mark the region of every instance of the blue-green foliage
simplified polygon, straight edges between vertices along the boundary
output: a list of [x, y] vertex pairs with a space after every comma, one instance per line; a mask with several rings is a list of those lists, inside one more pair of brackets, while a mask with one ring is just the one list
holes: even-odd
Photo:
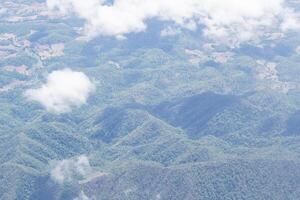
[[[234, 50], [220, 44], [214, 45], [214, 51], [207, 53], [203, 47], [208, 41], [197, 32], [183, 31], [181, 35], [168, 38], [160, 36], [159, 28], [168, 25], [152, 20], [149, 32], [129, 35], [127, 39], [121, 41], [108, 37], [98, 37], [88, 41], [80, 40], [76, 29], [82, 25], [82, 21], [77, 19], [50, 19], [39, 17], [35, 20], [16, 22], [0, 21], [0, 33], [13, 33], [18, 39], [30, 41], [30, 45], [25, 47], [9, 39], [0, 41], [0, 45], [10, 55], [0, 60], [0, 199], [8, 200], [17, 199], [24, 200], [49, 199], [73, 199], [83, 190], [89, 197], [97, 199], [260, 199], [299, 199], [300, 117], [299, 63], [300, 58], [295, 49], [300, 43], [299, 35], [293, 34], [275, 41], [263, 40], [260, 47], [249, 44], [245, 44]], [[57, 115], [47, 112], [39, 103], [27, 100], [23, 92], [30, 88], [38, 88], [50, 71], [67, 68], [83, 72], [93, 81], [97, 88], [86, 104], [65, 114]], [[84, 181], [65, 184], [58, 184], [50, 178], [51, 162], [67, 159], [87, 154], [94, 173]], [[64, 55], [41, 60], [38, 50], [39, 45], [49, 45], [64, 42]], [[277, 64], [275, 79], [259, 79], [258, 59]], [[23, 74], [16, 71], [8, 71], [6, 66], [16, 67], [26, 65], [29, 74]], [[229, 53], [231, 58], [226, 62], [221, 62], [213, 58], [214, 53], [225, 56]], [[288, 91], [281, 85], [292, 84]], [[206, 55], [202, 57], [196, 53], [202, 52]], [[29, 3], [36, 1], [17, 1]], [[99, 172], [106, 174], [100, 177]]]

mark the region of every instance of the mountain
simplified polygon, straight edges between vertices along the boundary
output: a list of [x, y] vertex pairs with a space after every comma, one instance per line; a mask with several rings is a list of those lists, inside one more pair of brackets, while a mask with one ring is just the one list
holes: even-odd
[[[0, 2], [0, 200], [110, 200], [141, 199], [150, 200], [189, 199], [279, 200], [284, 199], [298, 200], [300, 196], [300, 127], [300, 97], [299, 76], [300, 46], [299, 31], [280, 32], [283, 26], [267, 28], [265, 23], [253, 34], [249, 34], [247, 27], [237, 25], [245, 20], [236, 16], [231, 19], [241, 19], [235, 24], [228, 24], [220, 30], [231, 31], [224, 37], [214, 41], [213, 34], [209, 35], [205, 22], [216, 18], [209, 17], [196, 27], [184, 27], [174, 19], [163, 16], [150, 16], [144, 20], [145, 30], [113, 36], [103, 34], [103, 24], [94, 23], [102, 28], [92, 29], [94, 21], [89, 21], [76, 12], [69, 15], [50, 9], [45, 0], [5, 0]], [[294, 10], [297, 14], [300, 8], [296, 1], [285, 0], [286, 5], [294, 9], [285, 9], [286, 15], [277, 17], [280, 22]], [[65, 10], [84, 7], [89, 0], [78, 7], [72, 5]], [[235, 32], [239, 28], [246, 28], [244, 35]], [[83, 33], [92, 30], [96, 32], [88, 37]], [[107, 7], [117, 1], [103, 1]], [[175, 14], [166, 10], [158, 14]], [[193, 22], [183, 21], [182, 23], [192, 26]], [[112, 20], [109, 27], [115, 23], [114, 18], [106, 18]], [[249, 36], [256, 36], [253, 40], [246, 40]], [[221, 7], [217, 7], [210, 12], [218, 11]], [[157, 8], [146, 6], [139, 9]], [[245, 39], [239, 44], [236, 39]], [[169, 5], [168, 0], [161, 5]], [[221, 14], [216, 19], [224, 19]], [[120, 31], [116, 27], [110, 31]], [[64, 1], [68, 6], [71, 1]], [[251, 21], [250, 26], [257, 24]]]

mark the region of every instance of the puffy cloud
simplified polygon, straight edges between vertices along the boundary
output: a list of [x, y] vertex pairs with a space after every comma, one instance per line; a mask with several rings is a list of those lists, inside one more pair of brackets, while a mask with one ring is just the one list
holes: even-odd
[[88, 157], [87, 157], [83, 155], [76, 158], [65, 160], [58, 161], [53, 167], [50, 173], [51, 179], [56, 182], [60, 184], [69, 183], [74, 182], [74, 181], [83, 179], [89, 175], [92, 171], [89, 161]]
[[287, 8], [285, 0], [272, 0], [272, 3], [268, 0], [162, 0], [116, 0], [109, 4], [104, 0], [47, 0], [48, 6], [52, 9], [56, 8], [65, 14], [74, 13], [86, 20], [85, 31], [90, 36], [103, 35], [120, 37], [128, 33], [145, 31], [147, 27], [146, 20], [154, 18], [160, 20], [173, 22], [182, 28], [194, 30], [199, 25], [204, 25], [204, 35], [211, 38], [220, 40], [231, 40], [224, 42], [237, 43], [255, 39], [265, 32], [267, 26], [269, 29], [281, 27], [284, 30], [294, 28], [298, 28], [298, 17], [291, 8]]
[[93, 84], [85, 74], [81, 72], [76, 72], [69, 69], [62, 69], [64, 70], [54, 71], [48, 75], [46, 83], [39, 88], [35, 89], [30, 89], [25, 92], [25, 96], [30, 100], [36, 101], [40, 103], [50, 112], [58, 114], [68, 112], [74, 107], [79, 107], [86, 102], [91, 92], [95, 91], [95, 87]]

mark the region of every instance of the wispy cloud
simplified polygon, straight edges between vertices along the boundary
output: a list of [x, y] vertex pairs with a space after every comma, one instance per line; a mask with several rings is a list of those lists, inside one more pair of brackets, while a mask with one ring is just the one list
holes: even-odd
[[91, 92], [95, 91], [95, 86], [84, 73], [80, 72], [76, 72], [69, 69], [62, 69], [64, 70], [55, 71], [49, 74], [47, 78], [47, 82], [39, 88], [35, 89], [30, 89], [25, 92], [25, 96], [30, 100], [36, 101], [40, 103], [50, 112], [58, 114], [68, 112], [74, 107], [79, 107], [86, 102]]
[[56, 182], [60, 184], [69, 183], [86, 178], [92, 171], [89, 161], [88, 157], [87, 157], [83, 155], [76, 158], [65, 160], [57, 161], [53, 167], [50, 173], [51, 179]]
[[74, 200], [90, 200], [90, 199], [82, 190], [78, 197], [74, 198]]
[[57, 9], [66, 14], [74, 13], [86, 20], [85, 30], [90, 37], [101, 35], [121, 37], [132, 32], [141, 32], [147, 29], [146, 20], [153, 18], [163, 21], [169, 21], [174, 23], [179, 27], [194, 30], [200, 25], [204, 27], [203, 31], [205, 36], [214, 39], [231, 43], [238, 43], [256, 39], [261, 35], [271, 30], [276, 29], [279, 31], [285, 31], [296, 28], [298, 29], [298, 14], [295, 13], [292, 8], [287, 7], [285, 0], [272, 0], [271, 4], [268, 0], [193, 0], [116, 0], [110, 5], [104, 0], [47, 0], [48, 6], [52, 9]]
[[178, 35], [182, 32], [181, 31], [179, 28], [169, 26], [167, 27], [162, 30], [160, 35], [163, 37], [169, 36], [173, 36]]

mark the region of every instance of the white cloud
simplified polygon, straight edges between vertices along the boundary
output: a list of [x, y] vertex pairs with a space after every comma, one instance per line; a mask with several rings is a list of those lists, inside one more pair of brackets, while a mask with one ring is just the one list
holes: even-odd
[[203, 25], [205, 36], [221, 41], [228, 40], [224, 42], [235, 43], [252, 40], [257, 38], [265, 31], [267, 27], [271, 29], [281, 27], [283, 31], [292, 28], [298, 28], [298, 17], [291, 8], [287, 8], [285, 0], [246, 0], [116, 0], [109, 6], [105, 0], [47, 0], [48, 6], [52, 9], [56, 8], [66, 14], [74, 13], [86, 20], [86, 33], [91, 37], [98, 35], [114, 36], [121, 37], [122, 35], [134, 32], [141, 32], [146, 30], [147, 26], [145, 20], [154, 18], [164, 21], [171, 21], [181, 27], [193, 30], [199, 25]]
[[76, 72], [69, 69], [62, 69], [64, 70], [54, 71], [48, 75], [46, 83], [37, 89], [30, 89], [25, 92], [25, 96], [30, 100], [36, 101], [40, 103], [50, 112], [58, 114], [68, 112], [74, 107], [79, 107], [86, 102], [91, 92], [95, 91], [95, 87], [93, 84], [85, 74], [81, 72]]
[[5, 8], [0, 8], [0, 16], [6, 14], [8, 10]]
[[284, 14], [283, 20], [280, 27], [282, 31], [295, 30], [300, 30], [300, 25], [297, 14], [287, 9], [286, 8], [286, 12]]
[[60, 184], [69, 183], [74, 182], [74, 181], [83, 179], [89, 175], [92, 171], [89, 161], [88, 157], [87, 157], [83, 155], [76, 158], [67, 160], [62, 160], [57, 162], [53, 167], [50, 173], [51, 179], [56, 182]]

